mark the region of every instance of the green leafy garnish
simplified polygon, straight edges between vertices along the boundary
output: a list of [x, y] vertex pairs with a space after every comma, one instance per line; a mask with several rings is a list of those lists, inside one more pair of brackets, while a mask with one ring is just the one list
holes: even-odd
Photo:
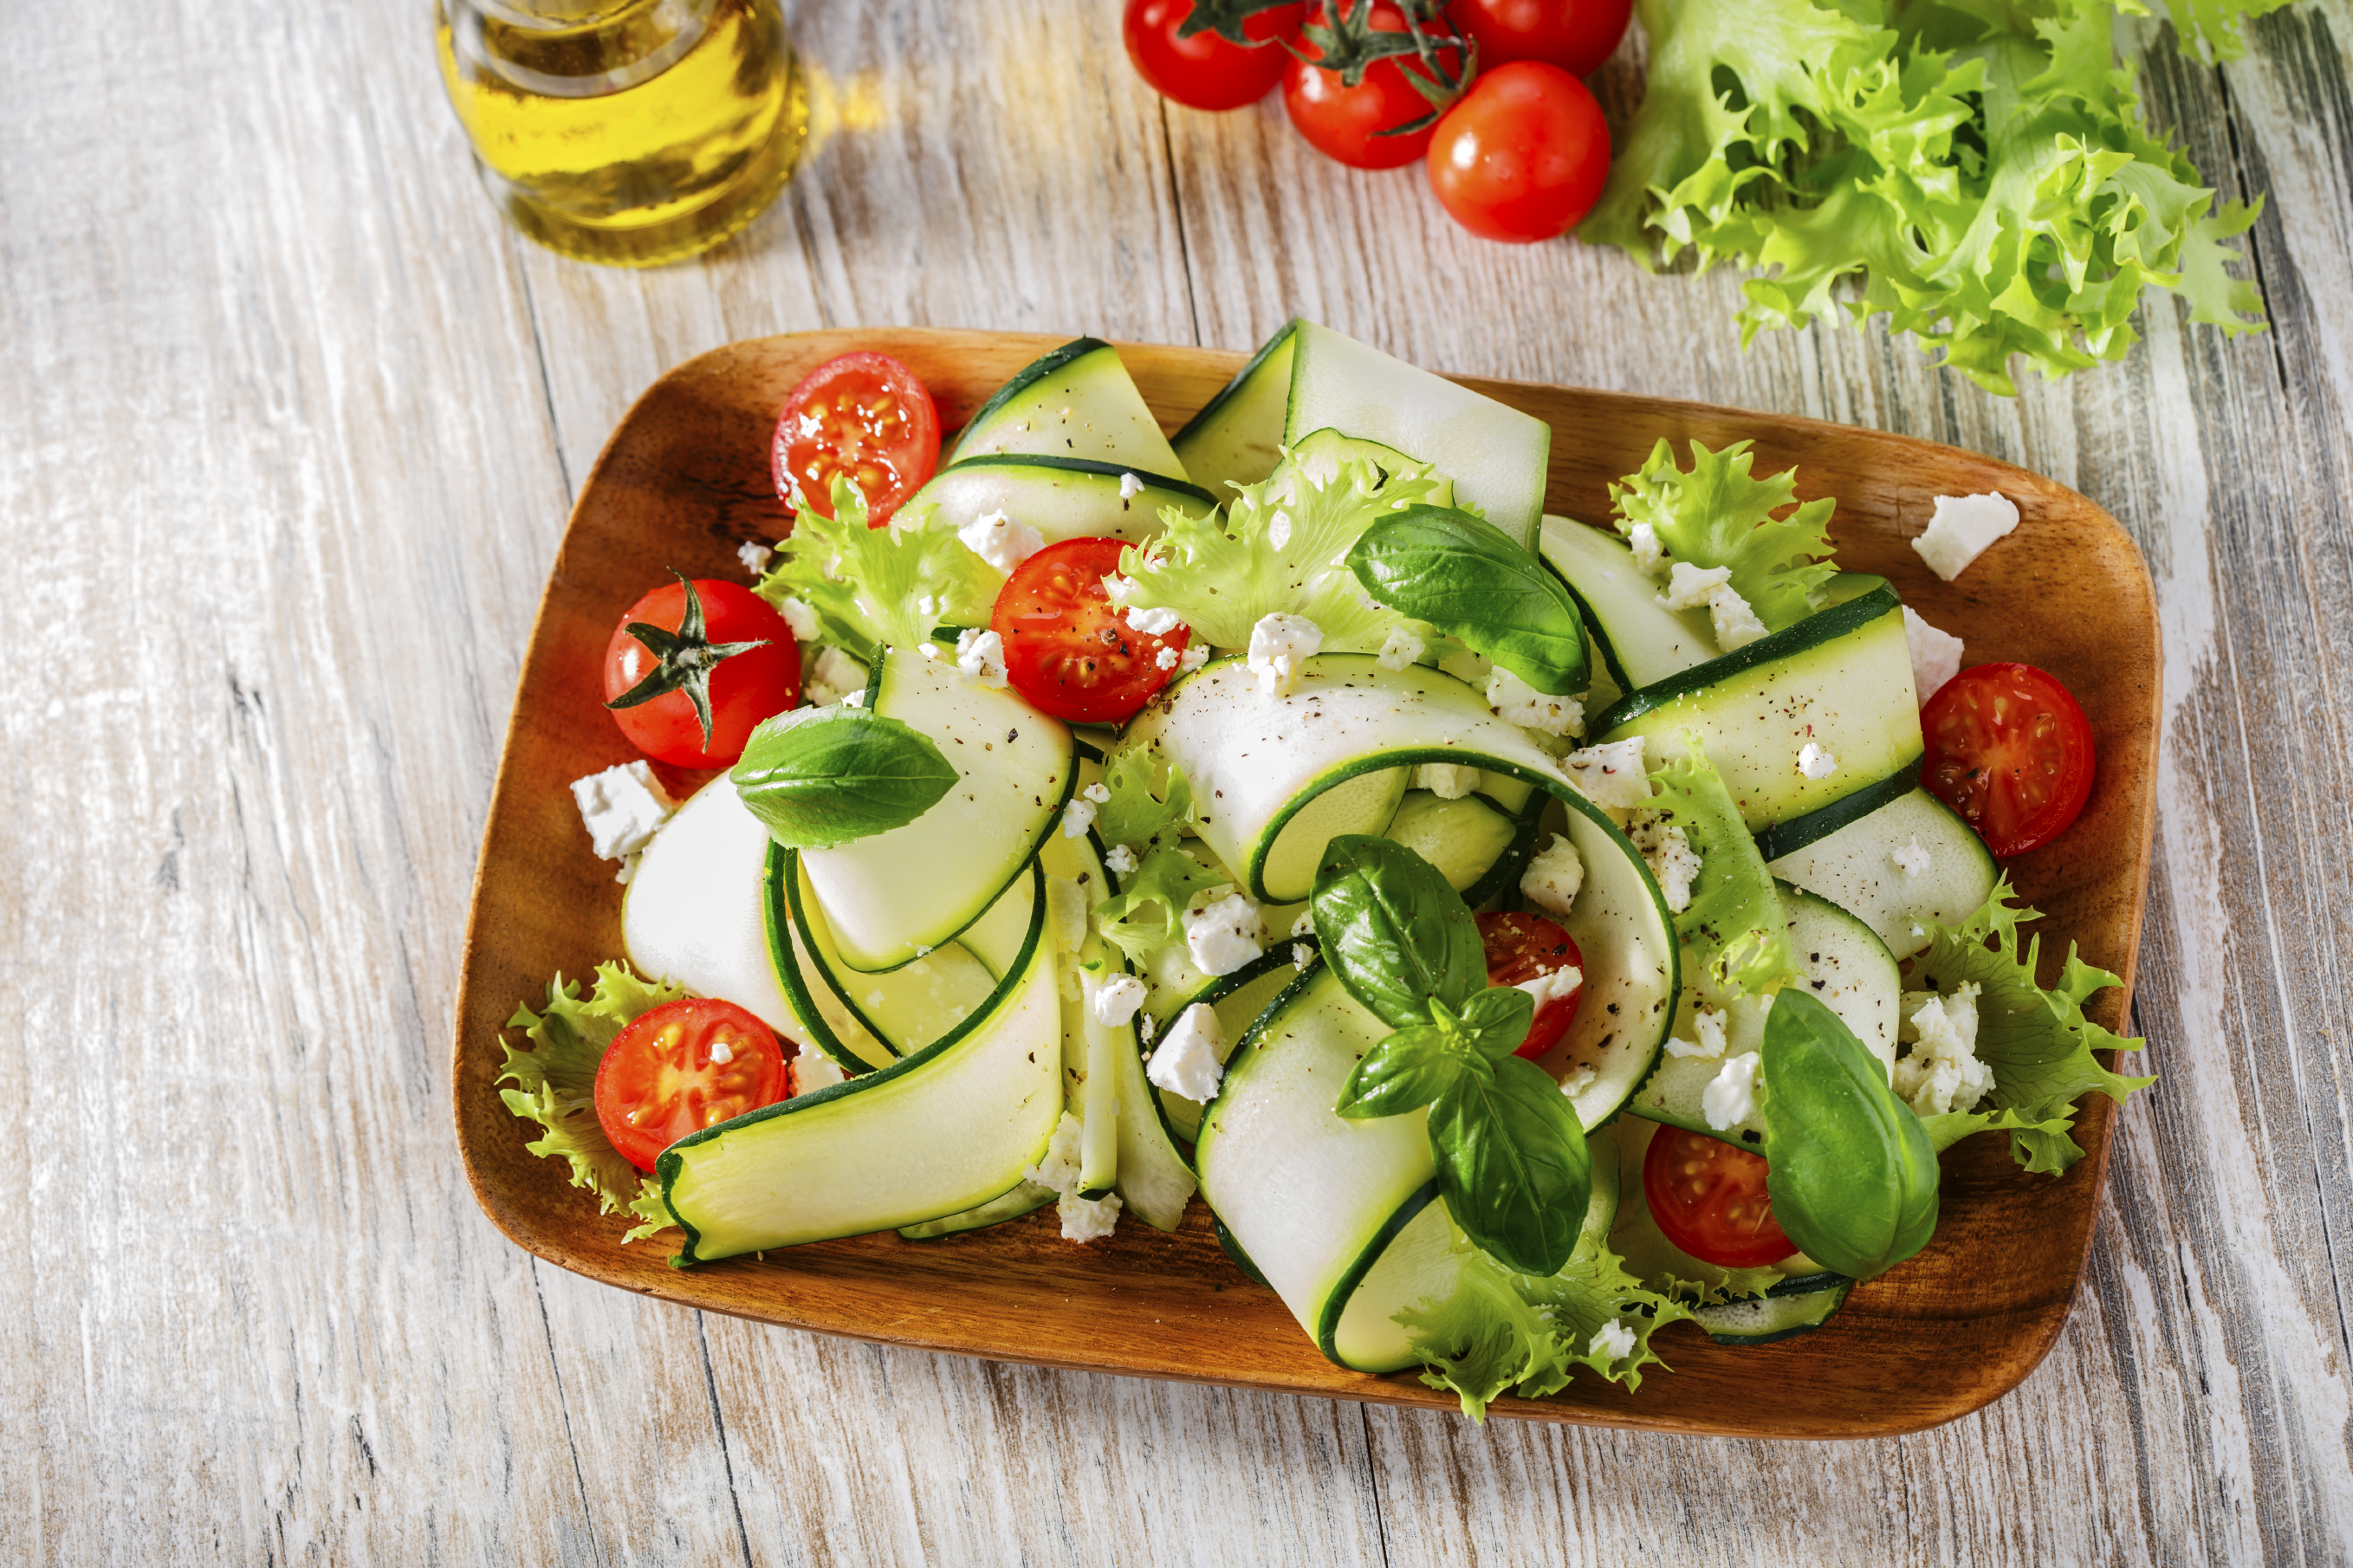
[[1102, 781], [1110, 798], [1100, 806], [1094, 827], [1104, 842], [1142, 851], [1173, 842], [1196, 820], [1190, 786], [1180, 766], [1168, 763], [1165, 779], [1153, 753], [1141, 746], [1115, 752], [1106, 762]]
[[1408, 617], [1366, 598], [1343, 558], [1370, 525], [1387, 513], [1434, 498], [1440, 485], [1426, 464], [1389, 474], [1367, 458], [1342, 462], [1327, 477], [1287, 457], [1267, 481], [1240, 488], [1223, 510], [1196, 516], [1173, 508], [1162, 510], [1165, 532], [1148, 543], [1125, 549], [1109, 597], [1123, 608], [1154, 607], [1173, 610], [1191, 627], [1195, 639], [1216, 648], [1245, 649], [1253, 626], [1267, 615], [1288, 612], [1316, 623], [1324, 652], [1376, 652]]
[[1511, 671], [1537, 691], [1556, 696], [1582, 692], [1589, 683], [1588, 640], [1580, 614], [1566, 588], [1546, 566], [1490, 523], [1454, 509], [1420, 505], [1380, 518], [1360, 536], [1345, 559], [1366, 595], [1402, 615], [1430, 625]]
[[1096, 906], [1094, 913], [1097, 931], [1133, 962], [1141, 963], [1151, 952], [1183, 941], [1181, 915], [1195, 894], [1232, 881], [1229, 873], [1206, 867], [1180, 848], [1171, 847], [1153, 851], [1124, 883], [1122, 892]]
[[[1677, 466], [1670, 442], [1662, 437], [1640, 470], [1609, 488], [1621, 534], [1648, 522], [1670, 556], [1702, 569], [1729, 568], [1731, 585], [1769, 630], [1780, 630], [1814, 612], [1820, 586], [1835, 574], [1826, 526], [1836, 504], [1828, 497], [1797, 506], [1794, 468], [1762, 479], [1752, 478], [1751, 443], [1743, 439], [1715, 452], [1693, 441], [1689, 470]], [[1773, 513], [1794, 505], [1796, 510], [1778, 520]]]
[[955, 786], [960, 775], [930, 738], [903, 722], [858, 707], [832, 705], [775, 715], [755, 728], [729, 778], [747, 809], [767, 827], [773, 839], [791, 849], [826, 847], [877, 835], [916, 820]]
[[1683, 752], [1650, 774], [1656, 794], [1651, 809], [1683, 830], [1700, 864], [1686, 908], [1672, 918], [1686, 973], [1694, 976], [1701, 989], [1717, 999], [1774, 992], [1796, 975], [1796, 962], [1788, 939], [1788, 921], [1773, 881], [1719, 773], [1706, 756], [1700, 736], [1685, 731], [1681, 737]]
[[599, 964], [592, 994], [584, 1001], [577, 983], [565, 983], [560, 975], [549, 984], [544, 1013], [521, 1006], [506, 1026], [523, 1030], [533, 1045], [521, 1050], [501, 1039], [505, 1061], [497, 1081], [512, 1079], [519, 1088], [500, 1089], [501, 1100], [514, 1115], [541, 1125], [544, 1134], [526, 1146], [535, 1155], [562, 1157], [569, 1165], [571, 1184], [596, 1194], [601, 1213], [630, 1212], [645, 1222], [626, 1234], [624, 1240], [638, 1240], [675, 1223], [662, 1204], [658, 1184], [615, 1150], [604, 1131], [594, 1105], [595, 1080], [606, 1050], [623, 1029], [643, 1013], [687, 994], [682, 985], [646, 982], [623, 963]]
[[1767, 1187], [1774, 1217], [1795, 1247], [1831, 1269], [1862, 1279], [1873, 1279], [1917, 1253], [1932, 1237], [1937, 1219], [1940, 1173], [1935, 1148], [1918, 1116], [1889, 1089], [1886, 1069], [1833, 1012], [1809, 991], [1792, 986], [1776, 996], [1762, 1039], [1762, 1115], [1769, 1155]]
[[866, 503], [846, 480], [837, 478], [833, 492], [835, 517], [828, 519], [811, 507], [797, 513], [792, 532], [776, 543], [775, 563], [754, 590], [773, 605], [798, 597], [818, 616], [822, 641], [835, 644], [868, 662], [881, 646], [914, 647], [929, 640], [939, 626], [986, 626], [1004, 577], [965, 545], [931, 503], [902, 507], [882, 528], [869, 528]]
[[1311, 914], [1322, 952], [1356, 1001], [1395, 1029], [1430, 1022], [1432, 1002], [1460, 1009], [1487, 984], [1484, 946], [1473, 916], [1435, 867], [1410, 848], [1384, 837], [1343, 835], [1329, 841], [1314, 886]]

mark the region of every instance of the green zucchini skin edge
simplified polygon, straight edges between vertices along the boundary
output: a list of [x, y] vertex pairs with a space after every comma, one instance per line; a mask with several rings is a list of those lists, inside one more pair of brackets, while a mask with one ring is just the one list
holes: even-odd
[[[1152, 1108], [1170, 1147], [1187, 1170], [1193, 1170], [1189, 1142], [1179, 1133], [1169, 1119], [1161, 1091], [1146, 1079]], [[1092, 853], [1094, 864], [1113, 897], [1123, 891], [1119, 877], [1107, 864], [1108, 851], [1099, 832], [1091, 826], [1085, 836]], [[1134, 973], [1134, 967], [1116, 948], [1105, 942], [1104, 952], [1120, 956], [1120, 973]], [[1137, 1032], [1138, 1058], [1148, 1064], [1151, 1049]]]
[[[1628, 694], [1592, 721], [1588, 733], [1604, 738], [1627, 722], [1767, 662], [1823, 644], [1859, 629], [1902, 607], [1902, 600], [1891, 584], [1883, 584], [1818, 612], [1776, 633]], [[1604, 660], [1614, 665], [1614, 655]]]
[[1819, 809], [1753, 835], [1760, 858], [1768, 863], [1803, 848], [1901, 798], [1919, 786], [1923, 755], [1912, 758], [1887, 777], [1860, 788]]
[[[883, 1068], [866, 1071], [808, 1095], [797, 1095], [696, 1132], [674, 1143], [658, 1158], [656, 1174], [660, 1183], [666, 1206], [682, 1163], [678, 1151], [712, 1140], [726, 1131], [794, 1113], [804, 1109], [850, 1096], [917, 1070], [960, 1043], [980, 1024], [994, 1016], [1013, 982], [1007, 981], [959, 1025], [923, 1050]], [[1027, 868], [1033, 878], [1034, 904], [1030, 927], [1008, 973], [1026, 976], [1044, 936], [1049, 907], [1043, 870], [1033, 858]], [[785, 859], [794, 853], [772, 844], [766, 873], [772, 921], [778, 879], [791, 870]], [[688, 1239], [671, 1264], [684, 1268], [701, 1261], [694, 1256], [702, 1234], [671, 1207], [670, 1212]], [[786, 971], [788, 994], [798, 1006], [807, 998], [806, 987], [796, 964]], [[772, 952], [776, 936], [771, 923]]]
[[[845, 1046], [825, 1022], [795, 952], [791, 931], [791, 888], [797, 878], [797, 856], [772, 840], [767, 847], [763, 878], [763, 924], [773, 968], [795, 1014], [815, 1043], [842, 1070], [853, 1079], [877, 1069]], [[886, 1051], [891, 1047], [877, 1037]]]
[[1293, 340], [1301, 324], [1299, 317], [1289, 321], [1262, 344], [1227, 384], [1170, 437], [1172, 447], [1183, 441], [1220, 413], [1240, 387], [1248, 383], [1269, 357]]
[[[1024, 393], [1040, 380], [1085, 355], [1113, 346], [1103, 340], [1083, 336], [1060, 345], [1036, 359], [1008, 380], [965, 423], [965, 433], [986, 425], [1011, 400]], [[958, 460], [953, 453], [939, 465], [944, 468]]]
[[[1169, 1027], [1195, 1005], [1213, 1005], [1229, 994], [1266, 975], [1274, 969], [1293, 964], [1288, 943], [1303, 942], [1317, 949], [1317, 963], [1321, 962], [1318, 940], [1312, 934], [1274, 945], [1258, 958], [1226, 975], [1213, 977], [1180, 1002], [1165, 1023]], [[1153, 1098], [1164, 1128], [1189, 1168], [1194, 1168], [1193, 1142], [1176, 1129], [1167, 1112], [1166, 1091], [1155, 1087]], [[1242, 1042], [1246, 1042], [1290, 988], [1285, 986], [1245, 1029], [1233, 1055], [1239, 1056]], [[1299, 979], [1307, 978], [1316, 965], [1313, 963], [1300, 972]], [[1150, 1045], [1140, 1047], [1147, 1063], [1151, 1053]], [[1208, 1105], [1203, 1105], [1203, 1120], [1208, 1116]]]
[[973, 469], [993, 467], [1042, 468], [1091, 476], [1116, 479], [1133, 476], [1145, 486], [1197, 499], [1210, 509], [1219, 504], [1208, 490], [1187, 480], [1155, 474], [1098, 460], [1043, 454], [987, 453], [962, 459], [955, 465], [957, 468]]
[[1520, 879], [1535, 853], [1544, 810], [1551, 797], [1541, 791], [1536, 791], [1518, 818], [1516, 833], [1487, 871], [1461, 894], [1466, 905], [1475, 911], [1486, 903], [1516, 891]]
[[[1736, 1348], [1763, 1346], [1812, 1332], [1841, 1310], [1856, 1281], [1847, 1276], [1826, 1272], [1785, 1279], [1769, 1289], [1762, 1297], [1744, 1299], [1748, 1300], [1785, 1299], [1833, 1291], [1837, 1294], [1831, 1307], [1817, 1321], [1758, 1334], [1718, 1333], [1708, 1330], [1708, 1337], [1714, 1343]], [[1725, 1302], [1722, 1306], [1736, 1306], [1739, 1302]]]
[[1324, 1300], [1315, 1337], [1318, 1349], [1334, 1364], [1355, 1371], [1337, 1354], [1335, 1333], [1347, 1306], [1363, 1279], [1384, 1257], [1390, 1244], [1430, 1204], [1440, 1200], [1439, 1184], [1433, 1177], [1401, 1204], [1348, 1268]]
[[[1606, 672], [1621, 693], [1628, 693], [1637, 689], [1630, 680], [1620, 658], [1588, 600], [1557, 566], [1538, 550], [1530, 552], [1567, 591], [1576, 607], [1591, 643], [1599, 655]], [[1597, 722], [1588, 731], [1597, 735], [1604, 731]], [[1623, 699], [1602, 717], [1610, 717]]]

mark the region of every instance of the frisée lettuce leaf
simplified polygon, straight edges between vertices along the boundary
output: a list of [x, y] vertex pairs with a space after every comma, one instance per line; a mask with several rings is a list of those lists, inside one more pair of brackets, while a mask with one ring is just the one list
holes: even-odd
[[818, 616], [821, 638], [870, 663], [878, 646], [911, 647], [930, 640], [935, 626], [986, 626], [1005, 577], [981, 559], [928, 504], [902, 507], [883, 528], [870, 528], [865, 502], [847, 481], [836, 479], [833, 519], [808, 508], [798, 512], [792, 531], [776, 544], [774, 563], [754, 590], [773, 605], [797, 597]]
[[1682, 830], [1700, 862], [1687, 907], [1672, 918], [1686, 970], [1704, 992], [1717, 998], [1771, 993], [1795, 976], [1797, 963], [1788, 938], [1788, 920], [1772, 879], [1722, 778], [1695, 733], [1683, 733], [1683, 752], [1650, 774], [1656, 794], [1648, 810]]
[[1184, 940], [1181, 916], [1194, 894], [1231, 882], [1231, 876], [1221, 868], [1208, 868], [1176, 847], [1155, 850], [1124, 883], [1123, 891], [1096, 907], [1095, 919], [1099, 933], [1132, 961], [1139, 963], [1155, 951]]
[[[1628, 534], [1647, 522], [1672, 558], [1702, 569], [1727, 568], [1730, 584], [1769, 630], [1781, 630], [1814, 612], [1821, 585], [1836, 574], [1827, 526], [1836, 503], [1828, 497], [1797, 505], [1794, 468], [1761, 479], [1753, 477], [1751, 443], [1743, 439], [1715, 452], [1694, 441], [1688, 470], [1676, 464], [1670, 441], [1662, 437], [1640, 470], [1609, 487], [1620, 532]], [[1796, 510], [1778, 520], [1773, 514], [1790, 506]]]

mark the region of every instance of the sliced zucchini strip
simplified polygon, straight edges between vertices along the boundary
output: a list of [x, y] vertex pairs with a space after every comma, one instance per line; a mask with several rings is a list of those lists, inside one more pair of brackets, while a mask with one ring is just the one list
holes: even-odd
[[935, 1219], [898, 1227], [898, 1235], [910, 1241], [933, 1240], [981, 1228], [1024, 1216], [1058, 1201], [1055, 1191], [1025, 1179], [1010, 1191], [976, 1207]]
[[809, 1041], [813, 1006], [797, 1006], [789, 998], [770, 954], [765, 867], [773, 841], [765, 826], [744, 807], [731, 783], [714, 779], [682, 805], [642, 854], [623, 901], [623, 949], [639, 973], [681, 983], [695, 994], [732, 1001], [797, 1041]]
[[940, 471], [917, 493], [913, 503], [933, 502], [940, 519], [957, 528], [995, 511], [1038, 531], [1049, 544], [1070, 538], [1108, 536], [1140, 543], [1162, 531], [1161, 510], [1172, 507], [1193, 515], [1206, 514], [1218, 504], [1208, 492], [1181, 480], [1087, 459], [1000, 453], [967, 458]]
[[[1768, 863], [1774, 876], [1843, 907], [1873, 928], [1898, 960], [1910, 957], [1926, 945], [1928, 924], [1957, 925], [1983, 905], [1996, 883], [2000, 870], [1981, 838], [1954, 811], [1923, 788], [1914, 787], [1877, 811]], [[1927, 857], [1926, 866], [1907, 872], [1894, 858], [1915, 848]]]
[[1297, 321], [1290, 321], [1259, 348], [1242, 370], [1170, 439], [1188, 476], [1223, 502], [1231, 485], [1254, 484], [1268, 479], [1281, 460], [1288, 409]]
[[1016, 374], [969, 420], [948, 461], [952, 467], [988, 454], [1044, 455], [1092, 460], [1183, 481], [1190, 479], [1113, 348], [1100, 340], [1083, 337], [1056, 348]]
[[[1277, 941], [1264, 955], [1225, 976], [1207, 978], [1194, 992], [1155, 1011], [1155, 1021], [1162, 1031], [1171, 1027], [1193, 1005], [1209, 1005], [1219, 1021], [1224, 1061], [1229, 1059], [1270, 1005], [1304, 972], [1292, 948], [1298, 939]], [[1197, 1139], [1204, 1104], [1163, 1089], [1156, 1091], [1172, 1133], [1187, 1142]]]
[[1638, 567], [1630, 546], [1611, 532], [1549, 514], [1543, 521], [1539, 553], [1558, 574], [1575, 599], [1610, 679], [1622, 692], [1636, 691], [1719, 657], [1706, 610], [1671, 611], [1659, 604], [1659, 584]]
[[[840, 963], [828, 918], [812, 897], [802, 857], [786, 850], [791, 867], [782, 879], [788, 920], [799, 938], [796, 952], [804, 985], [814, 977], [865, 1030], [887, 1047], [892, 1058], [912, 1055], [932, 1043], [991, 1001], [1001, 982], [997, 973], [960, 942], [950, 942], [893, 971], [868, 973], [849, 970]], [[1017, 921], [1026, 932], [1031, 896], [1029, 880], [1018, 879], [974, 930]]]

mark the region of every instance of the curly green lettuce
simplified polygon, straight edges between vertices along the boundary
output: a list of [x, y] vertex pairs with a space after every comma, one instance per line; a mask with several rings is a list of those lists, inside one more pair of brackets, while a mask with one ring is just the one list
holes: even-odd
[[1387, 474], [1369, 458], [1338, 463], [1328, 474], [1287, 457], [1267, 480], [1240, 488], [1222, 510], [1197, 516], [1171, 508], [1162, 512], [1165, 531], [1148, 543], [1125, 549], [1109, 596], [1121, 607], [1172, 609], [1191, 629], [1197, 643], [1235, 651], [1248, 647], [1252, 627], [1266, 615], [1287, 612], [1316, 623], [1324, 652], [1377, 652], [1397, 626], [1421, 626], [1366, 595], [1343, 558], [1373, 521], [1390, 510], [1434, 500], [1442, 484], [1426, 464]]
[[1101, 806], [1094, 826], [1106, 844], [1124, 845], [1138, 852], [1175, 843], [1197, 819], [1191, 789], [1180, 765], [1168, 764], [1165, 780], [1155, 756], [1145, 747], [1132, 747], [1116, 752], [1107, 759], [1102, 781], [1110, 797]]
[[2120, 1103], [2133, 1091], [2156, 1081], [2153, 1077], [2126, 1079], [2100, 1065], [2095, 1050], [2141, 1050], [2146, 1041], [2118, 1037], [2085, 1017], [2083, 1003], [2100, 990], [2122, 984], [2117, 975], [2083, 963], [2072, 944], [2057, 986], [2046, 990], [2036, 984], [2040, 939], [2021, 946], [2020, 924], [2042, 918], [2040, 912], [2017, 903], [2005, 876], [1982, 907], [1957, 927], [1932, 926], [1929, 946], [1910, 961], [1910, 984], [1947, 994], [1966, 982], [1978, 984], [1976, 1055], [1994, 1074], [1988, 1110], [1923, 1119], [1938, 1147], [1975, 1131], [2008, 1130], [2017, 1161], [2031, 1172], [2061, 1174], [2085, 1153], [2071, 1136], [2076, 1101], [2086, 1092], [2102, 1092]]
[[500, 1089], [501, 1099], [514, 1116], [539, 1124], [544, 1134], [526, 1146], [533, 1155], [560, 1157], [568, 1163], [571, 1184], [596, 1195], [600, 1213], [629, 1212], [643, 1221], [624, 1237], [631, 1242], [675, 1224], [662, 1202], [658, 1185], [613, 1148], [599, 1121], [594, 1105], [595, 1080], [605, 1052], [622, 1029], [646, 1011], [687, 994], [680, 984], [646, 982], [622, 962], [599, 964], [592, 994], [583, 999], [578, 984], [557, 977], [549, 984], [544, 1012], [520, 1007], [506, 1026], [523, 1030], [533, 1045], [520, 1049], [502, 1039], [505, 1062], [496, 1082], [511, 1079], [520, 1087]]
[[1132, 962], [1141, 963], [1151, 952], [1183, 941], [1182, 914], [1194, 894], [1231, 882], [1231, 875], [1221, 868], [1210, 868], [1180, 849], [1172, 847], [1154, 851], [1126, 881], [1122, 892], [1095, 908], [1096, 927], [1103, 939], [1115, 946]]
[[1795, 978], [1796, 962], [1788, 937], [1788, 921], [1774, 883], [1722, 778], [1695, 733], [1683, 733], [1683, 752], [1650, 774], [1656, 794], [1649, 808], [1682, 830], [1700, 862], [1687, 907], [1672, 918], [1686, 974], [1704, 993], [1721, 1001], [1740, 994], [1767, 994]]
[[882, 528], [870, 528], [865, 502], [846, 481], [835, 481], [835, 517], [828, 519], [811, 508], [798, 512], [792, 532], [776, 543], [774, 563], [754, 590], [774, 605], [794, 597], [807, 605], [818, 618], [821, 638], [868, 662], [879, 646], [913, 647], [929, 640], [935, 626], [987, 626], [1004, 577], [966, 545], [929, 503], [902, 507]]
[[[1690, 469], [1677, 466], [1669, 440], [1660, 439], [1640, 471], [1609, 487], [1620, 532], [1630, 534], [1639, 524], [1649, 524], [1670, 556], [1703, 569], [1728, 568], [1731, 584], [1769, 630], [1778, 631], [1804, 618], [1817, 607], [1820, 587], [1836, 574], [1827, 526], [1836, 503], [1828, 497], [1797, 505], [1794, 468], [1761, 479], [1752, 477], [1753, 454], [1745, 439], [1716, 452], [1692, 441]], [[1795, 508], [1785, 519], [1773, 515], [1786, 508]]]

